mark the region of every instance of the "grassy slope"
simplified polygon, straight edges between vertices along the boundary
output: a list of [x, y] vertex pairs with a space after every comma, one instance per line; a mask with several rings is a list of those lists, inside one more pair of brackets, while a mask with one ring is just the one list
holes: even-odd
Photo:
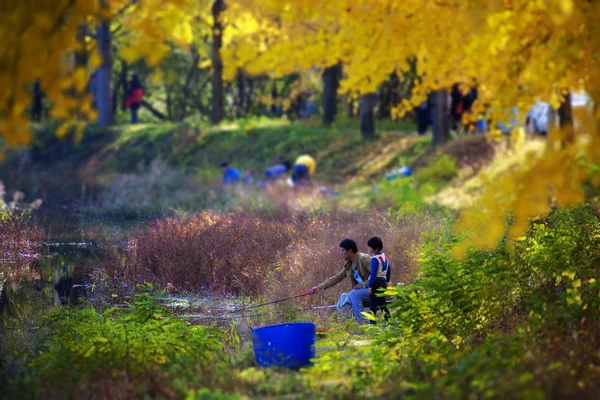
[[313, 155], [317, 162], [317, 180], [330, 183], [339, 183], [361, 180], [374, 177], [402, 163], [414, 161], [429, 145], [429, 139], [411, 135], [412, 128], [411, 124], [384, 124], [379, 140], [367, 143], [361, 142], [357, 127], [347, 123], [331, 127], [323, 127], [317, 124], [289, 123], [285, 121], [264, 121], [260, 123], [243, 125], [233, 124], [216, 127], [195, 127], [187, 125], [150, 125], [128, 126], [121, 128], [115, 140], [101, 150], [100, 155], [105, 170], [133, 171], [140, 161], [147, 163], [156, 158], [161, 158], [174, 166], [198, 173], [206, 180], [213, 180], [219, 176], [218, 164], [225, 159], [241, 170], [250, 169], [256, 179], [260, 179], [264, 169], [276, 163], [278, 157], [292, 161], [299, 155], [305, 153]]
[[[306, 121], [290, 123], [286, 120], [245, 120], [214, 126], [169, 123], [159, 124], [120, 125], [109, 129], [93, 127], [88, 128], [81, 142], [75, 145], [71, 138], [60, 140], [54, 137], [51, 129], [41, 129], [31, 152], [31, 161], [24, 167], [20, 165], [16, 156], [0, 167], [0, 177], [10, 189], [25, 191], [28, 196], [42, 197], [50, 203], [65, 204], [82, 201], [82, 191], [89, 198], [111, 182], [113, 173], [139, 173], [148, 170], [152, 160], [160, 159], [193, 177], [194, 183], [219, 185], [220, 177], [219, 163], [225, 159], [241, 170], [250, 169], [255, 179], [262, 179], [262, 171], [276, 162], [279, 157], [292, 161], [299, 155], [305, 153], [313, 155], [317, 162], [316, 183], [330, 186], [343, 193], [344, 203], [361, 208], [367, 207], [373, 184], [381, 183], [385, 173], [404, 164], [425, 168], [435, 155], [430, 144], [430, 136], [421, 137], [416, 135], [412, 124], [406, 122], [378, 121], [378, 139], [366, 142], [360, 140], [358, 121], [343, 119], [330, 127], [323, 127], [319, 121]], [[442, 150], [458, 158], [459, 166], [469, 165], [472, 160], [480, 161], [490, 157], [484, 137], [476, 136], [452, 141]]]

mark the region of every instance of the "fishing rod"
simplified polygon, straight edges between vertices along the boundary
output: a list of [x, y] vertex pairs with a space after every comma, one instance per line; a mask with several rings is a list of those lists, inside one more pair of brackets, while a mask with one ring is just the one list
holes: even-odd
[[239, 313], [239, 312], [251, 309], [260, 307], [285, 301], [297, 298], [302, 297], [313, 294], [310, 291], [305, 293], [284, 298], [256, 305], [241, 308], [230, 311], [229, 311], [225, 314], [235, 313]]
[[291, 310], [268, 312], [263, 312], [248, 314], [241, 316], [240, 315], [234, 316], [235, 315], [227, 316], [222, 315], [192, 314], [185, 314], [179, 316], [181, 317], [187, 318], [202, 319], [208, 319], [216, 321], [228, 321], [236, 319], [249, 318], [265, 315], [271, 315], [284, 314], [289, 312], [293, 312], [310, 311], [328, 309], [337, 307], [337, 305], [333, 305], [317, 306], [313, 307], [299, 308]]

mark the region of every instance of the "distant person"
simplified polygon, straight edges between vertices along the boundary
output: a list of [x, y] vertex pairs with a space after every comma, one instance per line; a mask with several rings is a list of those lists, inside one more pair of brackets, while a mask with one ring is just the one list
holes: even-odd
[[279, 180], [290, 170], [291, 166], [287, 160], [270, 167], [264, 171], [265, 180], [267, 183], [274, 182]]
[[450, 113], [452, 121], [452, 129], [456, 131], [459, 129], [459, 125], [462, 119], [462, 116], [464, 112], [464, 93], [462, 88], [460, 84], [456, 83], [452, 87], [450, 95], [451, 98]]
[[224, 161], [220, 165], [223, 175], [223, 186], [235, 184], [240, 180], [240, 172], [234, 167], [230, 166], [228, 162]]
[[429, 104], [427, 100], [424, 100], [419, 106], [415, 108], [415, 116], [416, 120], [417, 132], [420, 135], [425, 135], [429, 126], [431, 123], [431, 112]]
[[318, 115], [318, 105], [316, 101], [312, 100], [309, 100], [304, 103], [303, 103], [299, 112], [299, 118], [302, 119], [307, 119], [314, 115]]
[[32, 120], [36, 122], [40, 122], [42, 118], [43, 108], [43, 94], [39, 80], [34, 83], [33, 88], [33, 93], [32, 116]]
[[463, 116], [471, 111], [473, 105], [478, 96], [477, 89], [473, 87], [466, 91], [462, 84], [455, 83], [452, 87], [450, 95], [451, 98], [450, 113], [452, 120], [452, 130], [458, 131], [462, 127], [466, 133], [466, 131], [474, 130], [475, 128], [474, 123], [469, 123], [465, 126], [462, 126]]
[[[464, 97], [463, 102], [464, 109], [463, 112], [466, 113], [470, 113], [472, 110], [474, 104], [478, 97], [478, 92], [476, 87], [472, 87], [467, 93]], [[475, 119], [472, 117], [465, 127], [465, 132], [474, 132], [477, 128]]]
[[358, 322], [361, 323], [365, 320], [361, 314], [363, 307], [363, 301], [369, 301], [369, 294], [367, 286], [371, 267], [370, 261], [371, 257], [367, 254], [359, 252], [355, 241], [349, 238], [345, 238], [339, 245], [342, 257], [345, 262], [343, 268], [339, 272], [322, 283], [311, 288], [308, 293], [314, 294], [321, 290], [324, 290], [336, 285], [346, 278], [350, 278], [352, 287], [349, 296], [354, 315]]
[[546, 102], [537, 101], [526, 116], [526, 125], [529, 131], [535, 133], [540, 134], [546, 136], [549, 130], [550, 124], [552, 117], [552, 112], [550, 104]]
[[506, 121], [501, 121], [497, 123], [496, 128], [500, 130], [502, 133], [506, 134], [510, 134], [513, 130], [519, 126], [519, 121], [518, 108], [514, 105], [511, 110], [512, 115], [512, 119], [510, 119]]
[[253, 182], [254, 180], [252, 175], [252, 171], [250, 169], [246, 169], [246, 170], [242, 179], [242, 181], [244, 185], [249, 187], [253, 186]]
[[281, 117], [283, 113], [282, 108], [280, 104], [278, 104], [278, 99], [279, 95], [278, 94], [277, 87], [273, 86], [271, 93], [271, 97], [273, 101], [272, 105], [271, 106], [271, 112], [272, 116], [277, 117]]
[[302, 186], [311, 186], [310, 178], [314, 173], [316, 167], [316, 163], [314, 159], [309, 155], [300, 155], [296, 160], [294, 164], [292, 176], [292, 181], [295, 187]]
[[377, 296], [377, 293], [380, 293], [381, 289], [385, 289], [390, 281], [391, 275], [391, 270], [388, 257], [383, 252], [383, 242], [380, 237], [376, 236], [370, 239], [367, 243], [369, 250], [369, 254], [372, 255], [370, 262], [370, 273], [368, 281], [368, 289], [371, 313], [372, 312], [375, 316], [380, 308], [384, 314], [386, 321], [389, 319], [389, 311], [386, 306], [386, 301], [385, 297]]
[[138, 78], [137, 74], [133, 74], [132, 78], [129, 84], [126, 101], [126, 107], [130, 108], [131, 114], [131, 123], [135, 125], [138, 121], [138, 111], [141, 105], [143, 97], [143, 88]]

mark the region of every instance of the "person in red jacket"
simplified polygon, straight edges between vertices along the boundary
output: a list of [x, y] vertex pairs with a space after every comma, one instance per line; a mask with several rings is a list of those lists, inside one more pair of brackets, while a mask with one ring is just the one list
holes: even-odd
[[129, 86], [127, 95], [126, 104], [127, 108], [130, 108], [131, 112], [131, 123], [134, 124], [138, 122], [138, 111], [142, 102], [143, 96], [143, 89], [137, 75], [133, 74], [131, 81], [129, 82]]

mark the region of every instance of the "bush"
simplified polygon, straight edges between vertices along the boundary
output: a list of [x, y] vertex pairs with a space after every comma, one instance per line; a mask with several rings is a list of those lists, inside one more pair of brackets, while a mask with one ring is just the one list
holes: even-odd
[[599, 390], [599, 361], [596, 351], [600, 341], [597, 333], [600, 280], [600, 222], [587, 207], [556, 211], [546, 219], [533, 222], [529, 234], [512, 244], [506, 240], [493, 251], [470, 251], [465, 258], [458, 260], [449, 256], [450, 248], [459, 240], [456, 236], [437, 237], [424, 246], [419, 277], [411, 284], [388, 291], [398, 299], [393, 305], [392, 319], [387, 329], [375, 331], [375, 342], [363, 348], [359, 347], [346, 351], [332, 351], [321, 357], [307, 379], [337, 383], [338, 396], [360, 395], [438, 397], [590, 397]]
[[278, 260], [281, 253], [292, 241], [292, 231], [287, 224], [262, 219], [242, 213], [230, 215], [220, 215], [203, 213], [186, 219], [172, 218], [152, 221], [139, 239], [132, 242], [123, 266], [119, 265], [108, 266], [111, 275], [122, 276], [131, 282], [139, 283], [147, 280], [165, 285], [169, 283], [180, 289], [196, 291], [205, 287], [220, 293], [246, 294], [259, 292], [265, 287], [270, 269]]
[[374, 208], [386, 207], [390, 215], [402, 217], [405, 216], [414, 216], [420, 214], [435, 216], [443, 220], [450, 220], [454, 217], [448, 208], [427, 200], [427, 197], [433, 194], [439, 189], [439, 185], [429, 183], [416, 187], [414, 179], [409, 177], [390, 180], [382, 181], [380, 185], [376, 185], [373, 191], [370, 195], [371, 205]]
[[425, 168], [420, 169], [416, 172], [414, 177], [415, 181], [419, 186], [427, 183], [432, 184], [443, 184], [455, 177], [458, 171], [457, 164], [457, 160], [453, 157], [443, 153], [442, 155], [435, 157], [433, 162]]
[[[216, 328], [204, 326], [192, 326], [170, 314], [168, 310], [157, 305], [157, 299], [164, 293], [154, 291], [151, 285], [144, 285], [134, 301], [127, 309], [113, 308], [100, 312], [92, 307], [72, 308], [58, 308], [47, 318], [53, 332], [43, 344], [40, 352], [30, 360], [28, 372], [36, 398], [132, 398], [147, 395], [165, 398], [183, 398], [189, 389], [205, 387], [214, 387], [227, 376], [224, 368], [226, 359], [223, 350], [224, 332]], [[25, 393], [19, 393], [19, 397], [30, 397]]]
[[37, 256], [44, 237], [44, 232], [30, 221], [31, 210], [36, 209], [41, 205], [41, 200], [37, 200], [30, 204], [24, 202], [24, 194], [18, 191], [14, 193], [13, 200], [7, 203], [4, 199], [5, 193], [4, 186], [0, 180], [0, 292], [6, 280], [13, 285], [18, 285], [22, 277], [26, 275], [31, 265]]
[[[342, 266], [338, 249], [340, 241], [346, 237], [354, 238], [362, 252], [367, 252], [366, 241], [375, 234], [384, 239], [386, 253], [391, 257], [393, 269], [392, 280], [408, 282], [414, 271], [413, 249], [423, 231], [443, 230], [446, 222], [425, 216], [397, 218], [375, 213], [368, 215], [338, 212], [313, 214], [275, 209], [265, 213], [252, 214], [245, 211], [238, 211], [227, 214], [204, 213], [185, 219], [167, 219], [154, 221], [132, 242], [123, 260], [116, 258], [105, 266], [109, 276], [120, 276], [132, 284], [147, 280], [162, 285], [172, 284], [178, 289], [192, 290], [207, 289], [220, 293], [247, 294], [260, 294], [272, 297], [284, 297], [301, 293], [339, 271]], [[345, 282], [341, 286], [320, 296], [318, 300], [330, 304], [336, 301], [340, 292], [348, 290], [350, 284]], [[316, 301], [314, 296], [305, 301]]]

